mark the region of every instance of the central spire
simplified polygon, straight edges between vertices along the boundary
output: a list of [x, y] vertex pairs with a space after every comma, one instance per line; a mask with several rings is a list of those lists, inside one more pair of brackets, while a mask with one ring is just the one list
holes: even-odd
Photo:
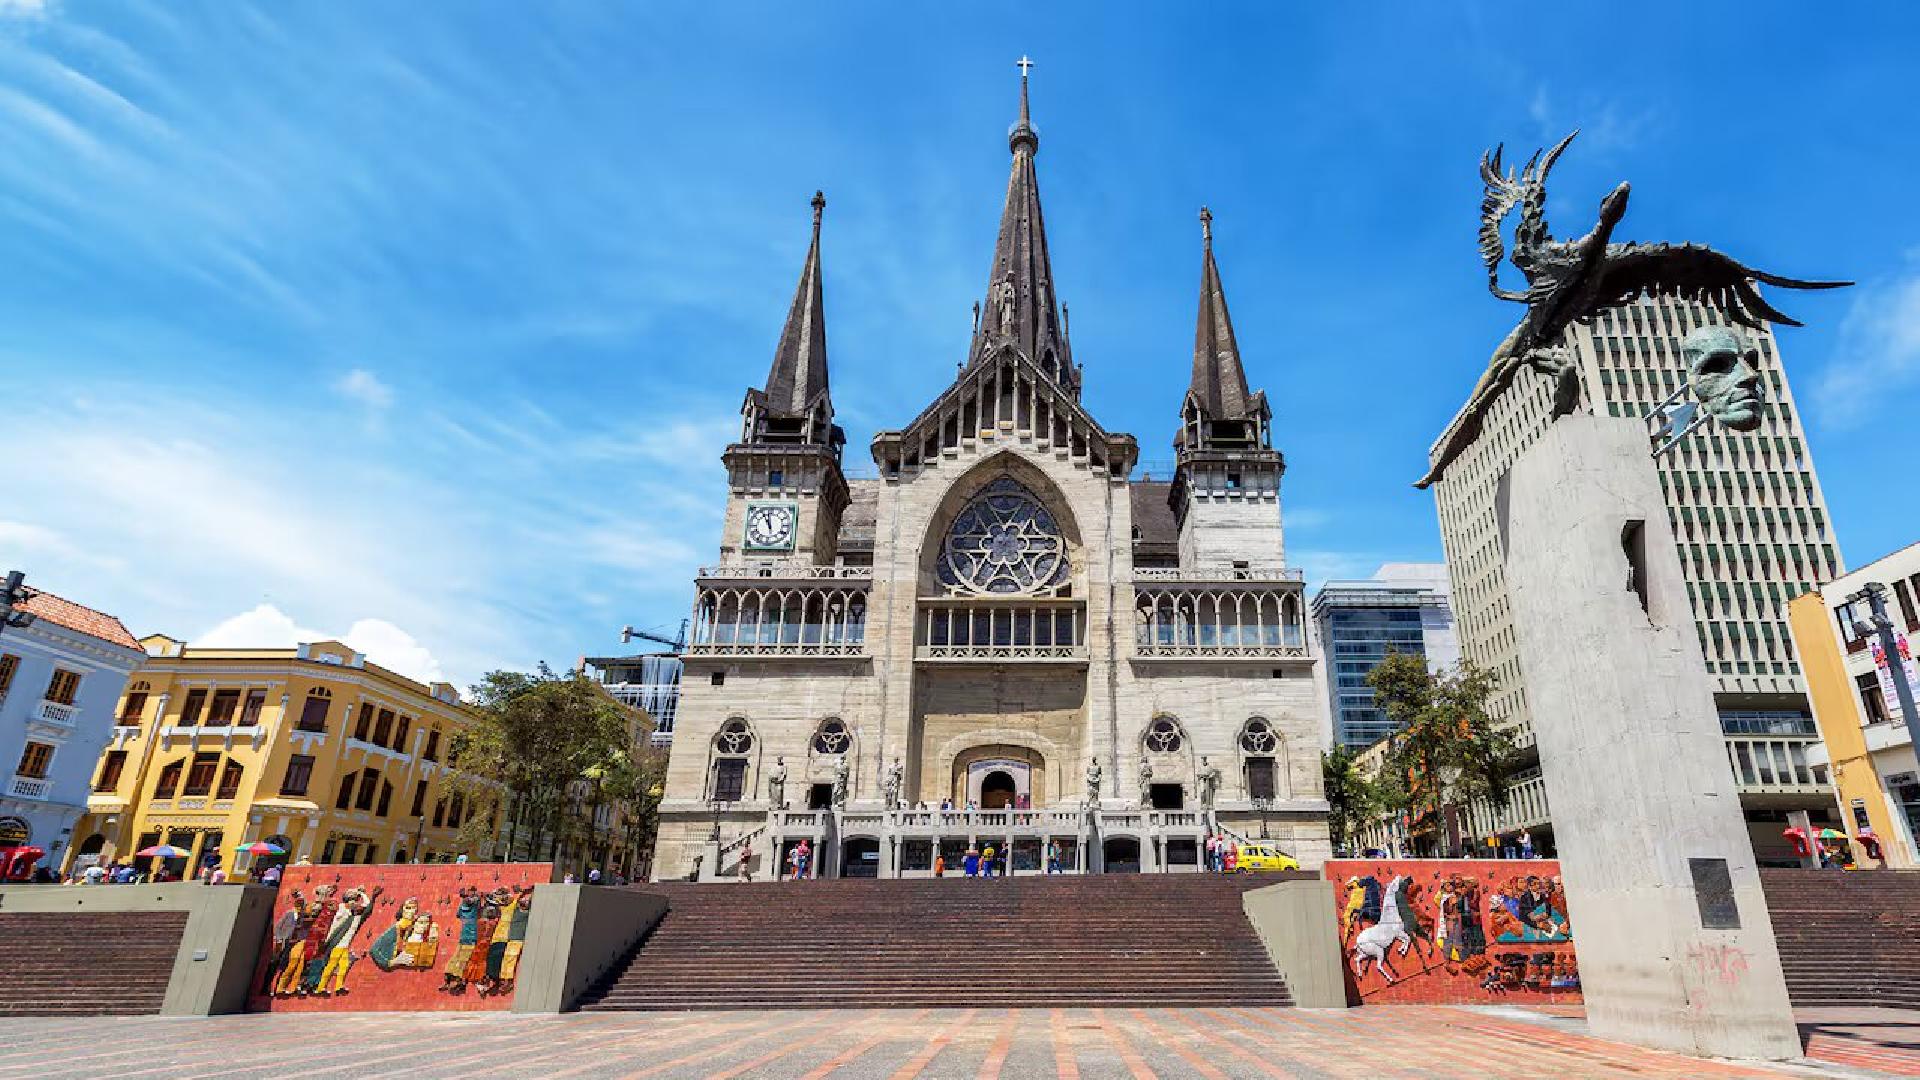
[[1021, 70], [1019, 118], [1008, 134], [1012, 163], [1006, 198], [987, 289], [970, 352], [969, 367], [984, 362], [1009, 347], [1019, 351], [1077, 397], [1079, 382], [1061, 321], [1048, 255], [1034, 159], [1040, 141], [1031, 119], [1028, 83], [1032, 61], [1023, 56], [1017, 65]]

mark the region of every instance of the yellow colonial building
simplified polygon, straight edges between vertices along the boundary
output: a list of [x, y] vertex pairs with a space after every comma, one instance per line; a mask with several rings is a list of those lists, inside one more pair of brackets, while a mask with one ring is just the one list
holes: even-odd
[[[69, 860], [91, 855], [108, 865], [162, 842], [191, 852], [168, 863], [174, 873], [191, 875], [216, 852], [231, 875], [257, 874], [271, 864], [309, 859], [320, 864], [449, 860], [462, 851], [455, 834], [468, 807], [449, 786], [448, 754], [454, 734], [474, 720], [450, 683], [423, 684], [376, 665], [340, 642], [326, 641], [285, 649], [195, 648], [159, 634], [141, 640], [149, 659], [131, 678], [117, 708], [114, 732], [96, 768], [88, 813], [76, 824]], [[284, 855], [236, 856], [238, 846], [262, 840], [286, 850]]]
[[1889, 866], [1907, 868], [1920, 865], [1920, 765], [1890, 679], [1911, 676], [1899, 658], [1887, 658], [1871, 636], [1861, 634], [1859, 624], [1869, 619], [1869, 606], [1850, 599], [1869, 583], [1886, 588], [1884, 603], [1896, 635], [1896, 646], [1905, 647], [1910, 634], [1920, 640], [1920, 542], [1859, 568], [1789, 602], [1788, 613], [1794, 645], [1806, 678], [1822, 742], [1812, 763], [1827, 764], [1849, 834], [1868, 826], [1880, 838]]

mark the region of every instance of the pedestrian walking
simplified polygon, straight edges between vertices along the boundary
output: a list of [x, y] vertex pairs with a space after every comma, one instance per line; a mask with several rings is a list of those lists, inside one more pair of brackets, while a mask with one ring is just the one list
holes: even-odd
[[963, 856], [963, 873], [966, 878], [975, 878], [979, 874], [980, 852], [970, 844]]
[[995, 847], [989, 845], [982, 851], [982, 878], [991, 878], [994, 873], [995, 861], [997, 853]]
[[1049, 875], [1060, 873], [1060, 858], [1061, 852], [1057, 839], [1049, 838], [1046, 848], [1046, 867], [1045, 872]]

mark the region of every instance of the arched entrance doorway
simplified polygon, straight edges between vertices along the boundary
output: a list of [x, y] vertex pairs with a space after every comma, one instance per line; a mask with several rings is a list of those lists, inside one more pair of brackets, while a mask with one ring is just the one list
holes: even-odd
[[1105, 839], [1102, 846], [1104, 873], [1140, 873], [1140, 842], [1136, 837], [1116, 836]]
[[848, 878], [874, 878], [878, 876], [880, 847], [878, 838], [870, 837], [852, 837], [844, 842], [840, 876]]
[[1018, 790], [1014, 777], [1007, 770], [993, 770], [982, 777], [980, 791], [980, 805], [982, 809], [995, 810], [1008, 808], [1014, 805], [1017, 798]]

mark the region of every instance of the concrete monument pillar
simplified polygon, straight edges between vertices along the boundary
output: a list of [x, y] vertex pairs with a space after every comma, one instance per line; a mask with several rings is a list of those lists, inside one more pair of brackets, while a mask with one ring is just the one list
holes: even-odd
[[1579, 415], [1559, 419], [1516, 462], [1496, 498], [1506, 578], [1546, 788], [1553, 815], [1590, 1027], [1596, 1036], [1704, 1056], [1795, 1059], [1800, 1049], [1769, 917], [1731, 773], [1672, 534], [1641, 420]]

